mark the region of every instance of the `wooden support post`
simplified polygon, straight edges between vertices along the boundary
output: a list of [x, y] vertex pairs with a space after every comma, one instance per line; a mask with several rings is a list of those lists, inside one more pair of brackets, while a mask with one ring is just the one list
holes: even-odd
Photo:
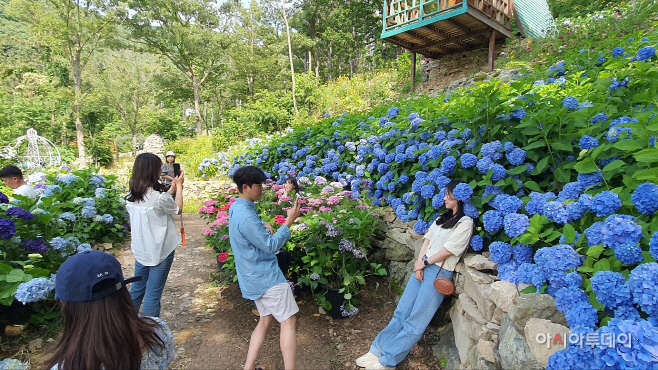
[[524, 28], [521, 22], [515, 7], [513, 0], [510, 0], [510, 5], [512, 13], [513, 11], [515, 21], [520, 31], [521, 36], [523, 37], [527, 36], [525, 34]]
[[494, 63], [495, 43], [496, 39], [495, 38], [495, 33], [496, 31], [492, 29], [491, 31], [489, 43], [488, 67], [488, 72], [493, 72], [494, 68]]
[[415, 52], [411, 52], [411, 92], [414, 93], [416, 92], [416, 54]]

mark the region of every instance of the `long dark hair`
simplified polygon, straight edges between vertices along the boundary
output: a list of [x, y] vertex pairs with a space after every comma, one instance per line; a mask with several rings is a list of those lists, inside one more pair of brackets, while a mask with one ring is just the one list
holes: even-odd
[[[160, 326], [153, 320], [139, 317], [126, 286], [108, 296], [96, 300], [81, 302], [61, 302], [65, 321], [65, 325], [62, 337], [53, 350], [53, 355], [47, 362], [45, 368], [49, 369], [59, 363], [59, 368], [68, 369], [140, 369], [142, 353], [156, 346], [165, 347], [163, 340], [156, 334], [155, 329]], [[99, 293], [117, 283], [112, 279], [99, 282], [92, 290]]]
[[129, 193], [126, 197], [126, 201], [134, 202], [143, 201], [149, 189], [152, 188], [157, 191], [163, 192], [167, 190], [159, 181], [162, 168], [162, 161], [157, 155], [150, 153], [142, 153], [136, 157], [131, 177], [129, 181]]
[[[458, 201], [458, 208], [457, 212], [454, 216], [453, 212], [450, 208], [444, 213], [440, 215], [436, 221], [436, 225], [441, 225], [442, 228], [446, 229], [450, 229], [454, 227], [463, 216], [465, 216], [464, 209], [464, 205], [462, 201]], [[454, 189], [460, 182], [458, 181], [452, 181], [446, 185], [445, 189], [445, 193], [452, 196]]]
[[293, 186], [294, 189], [292, 190], [299, 191], [300, 189], [300, 187], [295, 177], [288, 177], [284, 182], [284, 184], [288, 182], [290, 182]]

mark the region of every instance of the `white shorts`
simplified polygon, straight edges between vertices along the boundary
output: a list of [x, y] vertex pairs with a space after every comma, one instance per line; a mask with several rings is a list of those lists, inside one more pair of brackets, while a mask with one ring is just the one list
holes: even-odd
[[254, 301], [260, 315], [261, 316], [271, 315], [280, 323], [286, 320], [298, 312], [299, 310], [291, 288], [288, 283], [281, 283], [269, 289], [258, 299]]

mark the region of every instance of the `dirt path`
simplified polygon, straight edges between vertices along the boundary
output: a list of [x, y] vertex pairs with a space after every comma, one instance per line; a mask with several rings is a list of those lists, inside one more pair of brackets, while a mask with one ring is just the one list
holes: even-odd
[[[242, 298], [237, 283], [218, 286], [211, 275], [217, 269], [211, 249], [204, 246], [203, 230], [206, 223], [196, 215], [184, 215], [187, 247], [178, 247], [163, 296], [161, 317], [168, 323], [176, 339], [178, 357], [172, 365], [172, 369], [241, 369], [244, 362], [251, 333], [259, 318], [252, 313], [253, 303]], [[395, 307], [395, 303], [388, 289], [387, 278], [369, 279], [368, 284], [359, 296], [361, 300], [360, 311], [355, 317], [344, 320], [334, 320], [320, 313], [310, 294], [298, 292], [297, 297], [299, 308], [297, 337], [298, 345], [297, 366], [299, 370], [324, 369], [356, 369], [354, 359], [367, 351], [376, 334], [387, 324]], [[402, 370], [419, 369], [439, 369], [439, 360], [431, 354], [431, 345], [439, 341], [435, 328], [430, 327], [419, 344], [398, 368]], [[283, 369], [283, 364], [278, 343], [279, 329], [278, 324], [274, 322], [256, 364], [266, 369]], [[116, 253], [127, 276], [133, 276], [134, 259], [128, 247]]]

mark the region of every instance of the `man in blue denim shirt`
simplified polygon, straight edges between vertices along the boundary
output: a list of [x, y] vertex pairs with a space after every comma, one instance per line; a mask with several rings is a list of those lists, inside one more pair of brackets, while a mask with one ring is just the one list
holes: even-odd
[[247, 358], [244, 369], [254, 369], [256, 360], [273, 319], [281, 324], [280, 343], [285, 369], [295, 369], [296, 349], [296, 314], [299, 310], [290, 287], [278, 266], [276, 254], [291, 237], [290, 227], [300, 213], [300, 204], [296, 201], [294, 207], [288, 210], [286, 221], [275, 234], [270, 225], [263, 222], [258, 215], [254, 202], [262, 197], [262, 184], [266, 179], [264, 172], [253, 166], [245, 166], [235, 172], [233, 179], [238, 188], [239, 196], [229, 210], [229, 239], [235, 260], [236, 270], [241, 291], [244, 298], [254, 300], [260, 315], [260, 320], [251, 337]]

